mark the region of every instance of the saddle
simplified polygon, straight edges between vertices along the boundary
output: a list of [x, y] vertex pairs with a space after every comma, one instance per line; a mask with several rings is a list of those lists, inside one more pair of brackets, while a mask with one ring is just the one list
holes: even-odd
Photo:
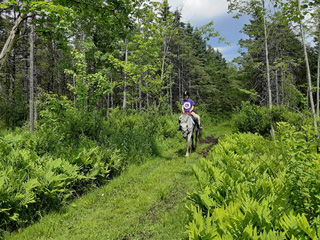
[[191, 117], [193, 125], [197, 127], [198, 129], [199, 127], [199, 125], [197, 120], [190, 112], [186, 112], [186, 114], [187, 114]]

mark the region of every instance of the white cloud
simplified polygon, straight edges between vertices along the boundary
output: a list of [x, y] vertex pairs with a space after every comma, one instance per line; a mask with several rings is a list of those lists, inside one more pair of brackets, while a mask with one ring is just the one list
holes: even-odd
[[214, 47], [215, 50], [219, 50], [219, 52], [223, 53], [227, 53], [235, 49], [235, 46], [221, 46], [219, 47]]
[[209, 19], [214, 17], [218, 17], [224, 15], [226, 15], [228, 10], [228, 5], [227, 0], [167, 0], [169, 1], [169, 5], [174, 9], [179, 8], [177, 9], [182, 9], [182, 13], [183, 21], [191, 22], [197, 22], [205, 19]]

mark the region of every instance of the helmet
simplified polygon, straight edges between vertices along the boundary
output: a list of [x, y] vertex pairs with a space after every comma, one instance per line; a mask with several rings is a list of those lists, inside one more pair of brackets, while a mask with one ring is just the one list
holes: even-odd
[[187, 94], [190, 98], [190, 94], [189, 91], [184, 91], [184, 95], [182, 96], [187, 96]]

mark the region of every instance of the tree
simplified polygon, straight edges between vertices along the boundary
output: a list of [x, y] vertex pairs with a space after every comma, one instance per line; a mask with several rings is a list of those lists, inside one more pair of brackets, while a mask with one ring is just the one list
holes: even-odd
[[31, 25], [30, 38], [30, 83], [29, 92], [30, 97], [29, 102], [29, 119], [30, 125], [29, 130], [31, 134], [34, 130], [34, 118], [35, 120], [34, 111], [34, 43], [34, 27], [35, 26]]
[[21, 9], [19, 13], [18, 17], [14, 23], [13, 27], [10, 32], [8, 37], [1, 51], [0, 56], [0, 70], [1, 72], [10, 54], [16, 40], [18, 31], [21, 24], [26, 18], [27, 17], [26, 8], [26, 4], [22, 4]]
[[304, 55], [307, 75], [308, 91], [308, 95], [310, 99], [311, 111], [311, 112], [313, 116], [313, 122], [315, 130], [318, 137], [318, 130], [316, 114], [313, 97], [313, 89], [312, 84], [311, 71], [309, 61], [309, 59], [305, 37], [305, 33], [303, 20], [308, 12], [306, 11], [311, 3], [307, 1], [303, 1], [302, 10], [301, 7], [300, 0], [291, 0], [286, 3], [280, 2], [282, 1], [278, 1], [276, 2], [281, 6], [283, 11], [285, 14], [285, 19], [288, 21], [292, 21], [299, 24], [300, 29], [300, 33], [302, 41]]
[[257, 0], [253, 0], [246, 2], [245, 2], [234, 0], [229, 0], [229, 11], [231, 12], [235, 11], [239, 12], [240, 15], [244, 13], [249, 14], [253, 14], [258, 17], [262, 19], [262, 24], [264, 40], [264, 49], [266, 72], [267, 87], [268, 97], [268, 104], [270, 112], [270, 116], [271, 134], [274, 138], [274, 131], [272, 115], [272, 104], [273, 106], [272, 94], [270, 74], [269, 53], [269, 49], [268, 40], [266, 15], [267, 11], [265, 7], [265, 0], [261, 0], [261, 2], [255, 1]]

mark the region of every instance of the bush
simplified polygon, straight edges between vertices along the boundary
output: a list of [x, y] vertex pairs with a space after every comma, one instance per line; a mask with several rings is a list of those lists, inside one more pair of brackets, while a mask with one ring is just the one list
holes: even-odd
[[58, 208], [71, 198], [83, 193], [88, 189], [103, 184], [112, 177], [118, 174], [129, 164], [140, 163], [150, 156], [155, 156], [159, 154], [158, 140], [174, 138], [177, 134], [176, 126], [172, 121], [173, 116], [161, 115], [156, 107], [150, 112], [138, 113], [134, 111], [126, 112], [116, 109], [111, 112], [109, 119], [105, 121], [104, 116], [98, 112], [81, 111], [74, 107], [73, 103], [65, 98], [52, 95], [42, 94], [39, 109], [39, 120], [35, 132], [31, 135], [24, 127], [13, 131], [4, 130], [0, 131], [0, 229], [10, 231], [18, 227], [31, 223], [45, 212]]
[[[233, 115], [232, 120], [234, 132], [240, 132], [247, 133], [245, 132], [258, 133], [261, 135], [266, 136], [270, 134], [271, 127], [270, 122], [270, 111], [268, 107], [261, 107], [254, 105], [252, 105], [248, 102], [243, 102], [241, 108], [237, 113]], [[278, 122], [287, 122], [298, 126], [302, 126], [304, 119], [297, 114], [298, 113], [291, 112], [286, 108], [282, 106], [274, 106], [272, 110], [272, 117], [274, 126], [276, 127]]]
[[10, 98], [3, 96], [7, 94], [1, 94], [0, 97], [0, 121], [3, 121], [6, 125], [6, 127], [13, 129], [16, 127], [20, 127], [24, 124], [28, 117], [28, 102], [25, 98], [25, 93], [23, 93], [17, 89], [16, 90], [13, 95], [10, 96]]
[[32, 147], [33, 142], [28, 142], [31, 138], [36, 141], [35, 136], [31, 136], [29, 140], [20, 135], [15, 137], [8, 135], [0, 138], [0, 215], [1, 220], [0, 229], [11, 230], [18, 226], [32, 222], [43, 213], [51, 209], [56, 209], [76, 194], [81, 194], [94, 184], [101, 184], [105, 182], [111, 171], [114, 171], [121, 160], [121, 156], [116, 150], [110, 149], [103, 149], [92, 142], [82, 141], [85, 147], [81, 146], [77, 149], [73, 148], [73, 153], [69, 152], [69, 156], [63, 153], [60, 157], [56, 157], [47, 153], [40, 157]]
[[227, 136], [215, 147], [207, 159], [201, 159], [200, 164], [194, 167], [194, 172], [199, 183], [199, 190], [189, 196], [193, 203], [189, 208], [191, 218], [187, 228], [190, 239], [318, 239], [320, 223], [320, 182], [318, 181], [320, 158], [316, 150], [318, 145], [314, 140], [314, 133], [311, 127], [306, 127], [302, 132], [286, 123], [282, 123], [278, 125], [279, 132], [276, 143], [264, 139], [260, 136], [249, 133], [245, 134], [241, 133]]

